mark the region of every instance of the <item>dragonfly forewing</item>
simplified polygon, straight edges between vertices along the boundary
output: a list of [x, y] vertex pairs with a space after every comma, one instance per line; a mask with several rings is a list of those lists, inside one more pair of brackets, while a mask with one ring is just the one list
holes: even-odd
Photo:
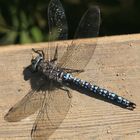
[[[68, 39], [68, 28], [67, 21], [66, 17], [65, 12], [61, 3], [59, 0], [51, 0], [48, 7], [48, 18], [49, 34], [49, 41], [60, 40], [64, 40]], [[51, 49], [53, 46], [57, 46], [58, 45], [54, 42], [49, 42], [48, 45], [48, 50], [44, 49], [45, 54], [47, 55], [46, 58], [52, 59], [52, 57], [54, 53], [55, 52]]]

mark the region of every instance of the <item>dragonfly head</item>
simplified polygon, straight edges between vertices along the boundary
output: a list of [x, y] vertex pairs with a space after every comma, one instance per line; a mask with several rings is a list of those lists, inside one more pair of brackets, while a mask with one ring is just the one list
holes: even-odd
[[39, 65], [40, 61], [44, 59], [44, 52], [42, 50], [38, 50], [32, 49], [32, 51], [36, 54], [38, 54], [36, 56], [32, 55], [31, 65], [32, 69], [34, 72], [37, 71], [38, 63]]

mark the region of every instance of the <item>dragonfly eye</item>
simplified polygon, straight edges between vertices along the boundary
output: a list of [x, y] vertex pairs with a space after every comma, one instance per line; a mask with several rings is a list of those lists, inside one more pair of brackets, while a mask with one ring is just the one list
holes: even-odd
[[37, 56], [37, 57], [31, 60], [32, 69], [33, 71], [37, 71], [37, 69], [39, 62], [44, 58], [41, 56]]

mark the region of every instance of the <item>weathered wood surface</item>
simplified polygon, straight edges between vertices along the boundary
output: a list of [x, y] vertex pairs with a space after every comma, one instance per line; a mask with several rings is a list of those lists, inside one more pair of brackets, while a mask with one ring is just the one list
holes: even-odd
[[[108, 37], [99, 38], [97, 47], [93, 56], [91, 60], [87, 66], [85, 72], [79, 75], [79, 77], [115, 92], [135, 102], [138, 105], [134, 111], [130, 111], [97, 99], [81, 94], [76, 91], [72, 91], [73, 96], [72, 100], [72, 104], [69, 112], [63, 122], [60, 126], [53, 134], [50, 138], [50, 140], [56, 139], [71, 140], [113, 140], [129, 140], [133, 139], [138, 140], [140, 139], [140, 75], [140, 34], [135, 35], [131, 35]], [[4, 116], [11, 107], [17, 102], [25, 96], [30, 88], [30, 82], [24, 81], [22, 73], [24, 68], [25, 67], [30, 64], [31, 56], [31, 48], [42, 48], [47, 47], [48, 43], [37, 43], [39, 44], [18, 45], [12, 46], [0, 47], [0, 140], [31, 140], [30, 134], [32, 126], [36, 116], [36, 114], [29, 117], [19, 122], [12, 123], [4, 121]], [[70, 41], [66, 42], [57, 42], [61, 46], [58, 54], [62, 55], [67, 46]], [[95, 41], [92, 39], [85, 40], [78, 40], [82, 43], [92, 44]]]

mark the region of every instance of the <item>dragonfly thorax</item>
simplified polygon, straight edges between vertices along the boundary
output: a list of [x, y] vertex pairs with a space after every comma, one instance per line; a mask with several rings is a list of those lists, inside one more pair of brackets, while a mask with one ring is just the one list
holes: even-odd
[[37, 56], [32, 58], [31, 62], [32, 70], [36, 72], [41, 72], [44, 76], [45, 74], [45, 77], [51, 80], [58, 81], [56, 82], [61, 82], [62, 80], [63, 69], [62, 71], [61, 69], [57, 67], [56, 61], [55, 59], [49, 60], [45, 60], [44, 56], [44, 52], [41, 50], [34, 50], [33, 48], [33, 50], [37, 55]]
[[57, 66], [55, 63], [56, 62], [50, 61], [45, 61], [41, 60], [38, 66], [38, 71], [43, 73], [43, 75], [47, 76], [45, 77], [51, 80], [58, 81], [56, 82], [61, 82], [62, 80], [62, 76], [61, 76], [63, 72], [63, 70], [62, 70], [58, 67]]

